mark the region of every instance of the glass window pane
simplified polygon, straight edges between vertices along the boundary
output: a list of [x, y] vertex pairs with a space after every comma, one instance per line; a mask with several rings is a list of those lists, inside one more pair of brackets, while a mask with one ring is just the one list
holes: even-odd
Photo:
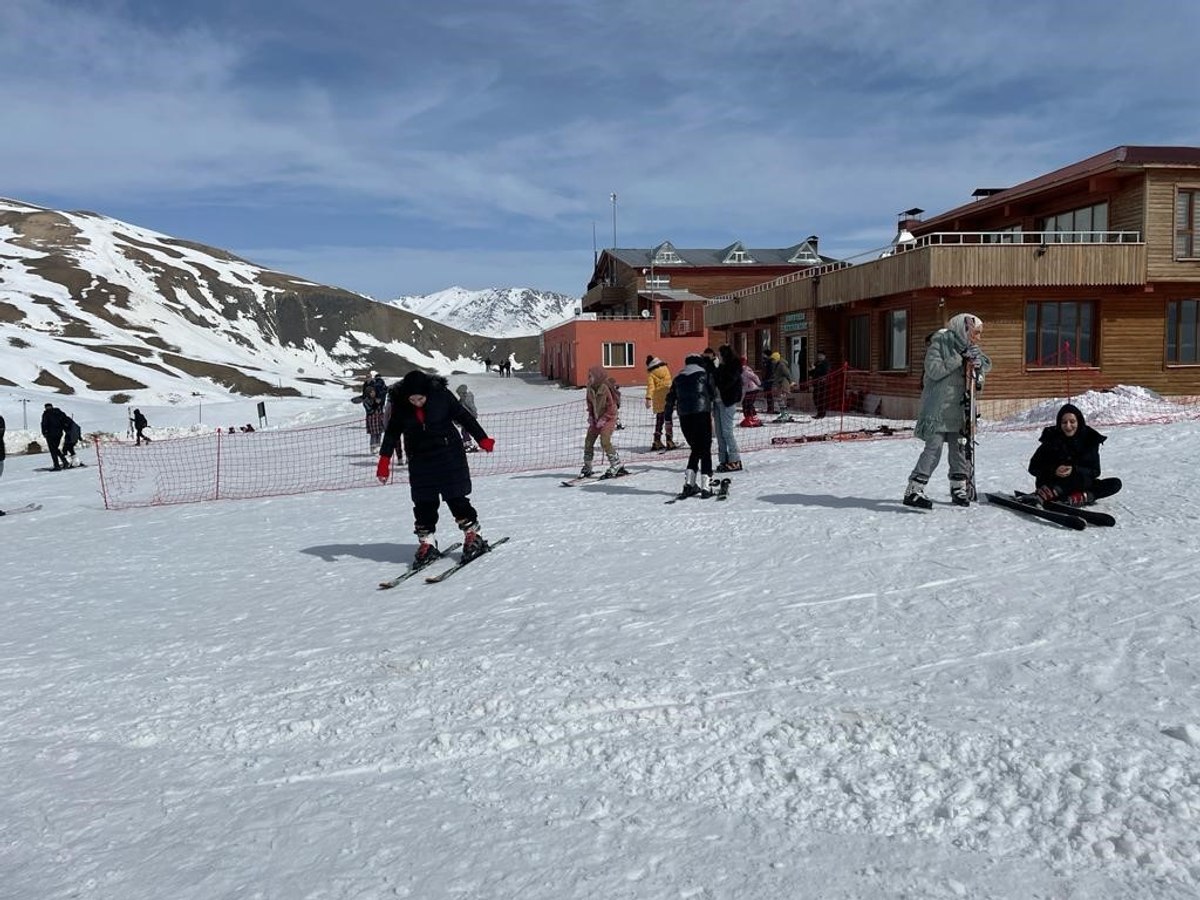
[[1094, 317], [1094, 301], [1086, 301], [1079, 304], [1078, 314], [1079, 318], [1078, 329], [1078, 346], [1076, 352], [1079, 362], [1090, 365], [1094, 365], [1096, 360], [1093, 325]]
[[1039, 362], [1037, 350], [1037, 319], [1039, 306], [1035, 303], [1027, 303], [1025, 309], [1025, 362], [1029, 365], [1037, 365]]
[[1175, 363], [1179, 362], [1178, 328], [1179, 302], [1172, 301], [1167, 304], [1167, 350], [1166, 354], [1168, 363]]
[[1181, 312], [1179, 329], [1180, 337], [1180, 363], [1195, 363], [1197, 359], [1197, 301], [1191, 300], [1181, 301]]
[[1041, 323], [1039, 356], [1043, 365], [1054, 366], [1059, 364], [1058, 355], [1059, 336], [1058, 331], [1058, 303], [1048, 302], [1041, 305]]

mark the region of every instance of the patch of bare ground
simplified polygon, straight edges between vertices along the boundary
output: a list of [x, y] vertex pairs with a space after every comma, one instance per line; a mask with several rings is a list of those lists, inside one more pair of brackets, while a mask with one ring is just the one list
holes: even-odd
[[21, 321], [26, 317], [24, 311], [13, 305], [0, 300], [0, 323], [11, 324]]
[[146, 388], [148, 386], [135, 380], [103, 368], [88, 365], [76, 362], [67, 363], [68, 370], [78, 378], [86, 383], [89, 390], [103, 392], [125, 390], [133, 390]]
[[0, 385], [14, 387], [18, 386], [15, 383], [7, 379], [0, 375]]
[[31, 383], [50, 388], [61, 394], [68, 395], [76, 393], [74, 388], [64, 382], [46, 370], [41, 370], [37, 378]]
[[230, 366], [190, 359], [174, 354], [164, 353], [162, 358], [164, 362], [181, 370], [192, 376], [207, 378], [233, 391], [248, 396], [303, 396], [297, 389], [290, 387], [281, 387], [247, 374]]

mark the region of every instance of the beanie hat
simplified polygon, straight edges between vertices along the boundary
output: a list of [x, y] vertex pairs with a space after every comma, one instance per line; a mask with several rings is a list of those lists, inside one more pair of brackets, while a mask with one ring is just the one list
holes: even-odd
[[776, 351], [771, 353], [770, 358], [773, 361], [778, 361], [782, 358], [780, 352]]
[[468, 392], [468, 387], [464, 384], [460, 384], [456, 389], [456, 392], [460, 397]]
[[406, 398], [416, 395], [428, 396], [433, 386], [433, 382], [429, 375], [421, 371], [413, 370], [406, 374], [399, 384], [399, 393], [401, 397]]

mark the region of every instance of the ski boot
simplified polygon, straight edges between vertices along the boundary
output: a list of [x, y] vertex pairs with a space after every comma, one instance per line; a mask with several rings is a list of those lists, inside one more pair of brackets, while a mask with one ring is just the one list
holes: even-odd
[[965, 480], [957, 479], [951, 482], [951, 487], [950, 491], [952, 503], [957, 506], [961, 506], [965, 507], [970, 505], [971, 499], [967, 482]]
[[708, 499], [713, 497], [714, 493], [711, 488], [711, 475], [701, 474], [699, 477], [699, 486], [698, 497], [701, 499]]
[[479, 527], [476, 521], [463, 526], [464, 534], [462, 553], [462, 559], [464, 563], [475, 559], [488, 551], [490, 547], [479, 532]]
[[419, 543], [412, 565], [414, 571], [425, 567], [442, 557], [431, 532], [417, 532]]
[[653, 439], [650, 449], [655, 452], [660, 451], [664, 451], [666, 448], [660, 438], [657, 437]]
[[677, 445], [672, 438], [668, 437], [665, 443], [665, 449], [668, 451], [677, 449]]
[[630, 474], [626, 468], [619, 464], [614, 464], [600, 476], [601, 480], [615, 478], [625, 476]]
[[928, 510], [933, 508], [933, 503], [924, 493], [924, 484], [915, 480], [910, 480], [907, 486], [903, 499], [903, 504], [907, 506]]

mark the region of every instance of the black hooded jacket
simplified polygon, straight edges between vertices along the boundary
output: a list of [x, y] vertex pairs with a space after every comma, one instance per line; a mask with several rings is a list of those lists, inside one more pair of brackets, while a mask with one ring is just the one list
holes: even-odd
[[[1069, 403], [1062, 406], [1056, 415], [1056, 425], [1044, 428], [1039, 439], [1039, 445], [1030, 461], [1028, 468], [1029, 473], [1035, 477], [1037, 486], [1055, 485], [1067, 492], [1090, 490], [1094, 481], [1101, 476], [1099, 448], [1108, 439], [1087, 425], [1083, 413], [1074, 405]], [[1061, 430], [1062, 419], [1066, 413], [1074, 413], [1079, 425], [1075, 435], [1069, 438]], [[1072, 465], [1072, 473], [1063, 479], [1055, 474], [1057, 468], [1063, 465]]]
[[[471, 480], [462, 436], [455, 425], [461, 425], [478, 443], [489, 436], [448, 388], [446, 378], [413, 370], [391, 388], [388, 395], [392, 411], [382, 439], [379, 456], [391, 457], [401, 436], [408, 461], [410, 486], [414, 501], [437, 500], [440, 493], [444, 498], [465, 497], [471, 492]], [[408, 398], [418, 394], [427, 397], [420, 416]]]

